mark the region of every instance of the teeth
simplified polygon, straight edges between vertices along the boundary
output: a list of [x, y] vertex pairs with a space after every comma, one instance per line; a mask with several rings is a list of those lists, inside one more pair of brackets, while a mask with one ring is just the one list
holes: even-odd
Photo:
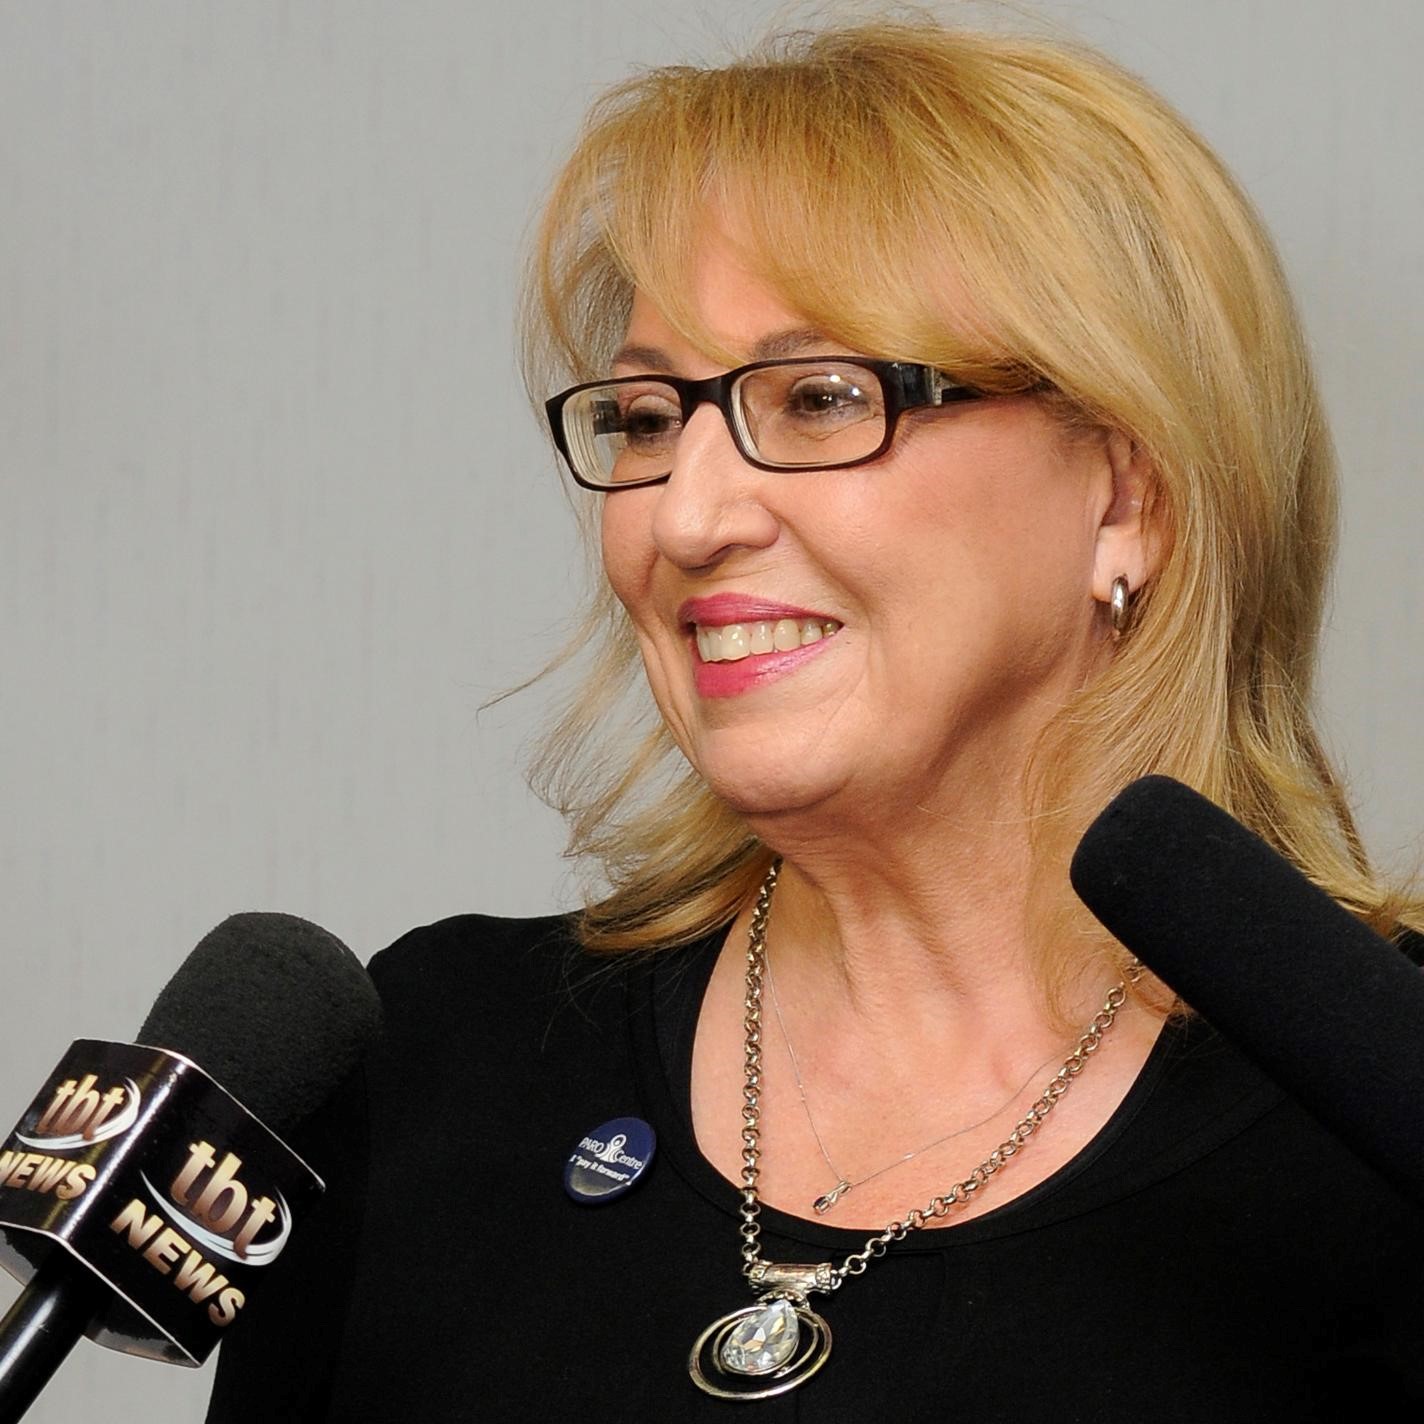
[[842, 625], [836, 620], [782, 619], [777, 621], [727, 625], [720, 627], [697, 627], [695, 632], [698, 655], [705, 662], [741, 660], [749, 655], [791, 650], [814, 643], [839, 631]]

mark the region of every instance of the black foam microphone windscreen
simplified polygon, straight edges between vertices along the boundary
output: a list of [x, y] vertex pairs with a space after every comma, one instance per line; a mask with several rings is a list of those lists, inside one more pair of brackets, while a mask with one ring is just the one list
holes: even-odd
[[1183, 999], [1368, 1162], [1418, 1201], [1424, 1202], [1424, 977], [1406, 956], [1312, 883], [1274, 849], [1215, 804], [1173, 779], [1154, 775], [1133, 783], [1106, 808], [1084, 835], [1069, 873], [1077, 894], [1105, 927]]
[[379, 1026], [382, 1007], [373, 983], [358, 959], [342, 942], [314, 923], [286, 914], [252, 912], [229, 916], [200, 941], [157, 997], [135, 1041], [182, 1054], [204, 1069], [265, 1124], [279, 1133], [310, 1115], [352, 1069]]

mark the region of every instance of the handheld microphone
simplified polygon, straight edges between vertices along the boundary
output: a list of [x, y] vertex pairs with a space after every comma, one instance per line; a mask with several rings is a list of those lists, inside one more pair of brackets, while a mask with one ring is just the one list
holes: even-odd
[[133, 1044], [76, 1041], [0, 1150], [0, 1263], [28, 1285], [0, 1325], [0, 1424], [18, 1421], [82, 1334], [119, 1350], [190, 1365], [200, 1364], [240, 1313], [266, 1268], [279, 1256], [296, 1219], [323, 1186], [315, 1174], [277, 1136], [312, 1114], [351, 1071], [380, 1026], [381, 1002], [365, 970], [347, 948], [318, 926], [289, 915], [251, 913], [232, 916], [203, 938], [159, 995]]
[[1370, 930], [1256, 835], [1207, 799], [1171, 778], [1152, 775], [1133, 783], [1117, 796], [1088, 829], [1073, 858], [1069, 877], [1079, 897], [1108, 930], [1221, 1033], [1351, 1149], [1417, 1203], [1424, 1204], [1424, 976], [1397, 947]]

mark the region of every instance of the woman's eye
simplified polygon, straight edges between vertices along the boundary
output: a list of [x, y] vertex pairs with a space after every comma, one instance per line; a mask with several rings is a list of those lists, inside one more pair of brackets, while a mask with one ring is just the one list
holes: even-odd
[[621, 423], [623, 433], [630, 444], [641, 445], [664, 441], [678, 432], [681, 425], [681, 410], [676, 403], [660, 398], [641, 396], [632, 401], [622, 412]]
[[867, 414], [871, 406], [867, 393], [854, 382], [839, 378], [799, 381], [788, 393], [785, 404], [787, 413], [798, 418], [819, 418]]

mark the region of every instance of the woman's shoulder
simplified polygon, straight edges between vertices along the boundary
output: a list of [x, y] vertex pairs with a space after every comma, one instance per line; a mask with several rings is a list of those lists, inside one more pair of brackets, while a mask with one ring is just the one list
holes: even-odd
[[384, 1005], [387, 1035], [427, 1034], [434, 1028], [479, 1020], [489, 1031], [515, 1035], [537, 1021], [541, 1034], [552, 1019], [621, 1019], [627, 975], [646, 955], [591, 955], [578, 941], [576, 912], [527, 918], [467, 913], [445, 918], [410, 930], [372, 958], [368, 968]]
[[458, 969], [476, 962], [486, 971], [494, 969], [501, 956], [524, 960], [532, 956], [564, 955], [577, 950], [576, 915], [571, 913], [531, 917], [508, 917], [465, 912], [412, 928], [374, 956], [368, 968], [378, 984], [428, 972], [435, 968]]
[[475, 992], [482, 997], [545, 987], [567, 974], [584, 955], [577, 938], [574, 913], [524, 918], [465, 912], [412, 928], [374, 956], [367, 967], [388, 1008], [407, 999], [423, 1001], [432, 997], [462, 999]]

